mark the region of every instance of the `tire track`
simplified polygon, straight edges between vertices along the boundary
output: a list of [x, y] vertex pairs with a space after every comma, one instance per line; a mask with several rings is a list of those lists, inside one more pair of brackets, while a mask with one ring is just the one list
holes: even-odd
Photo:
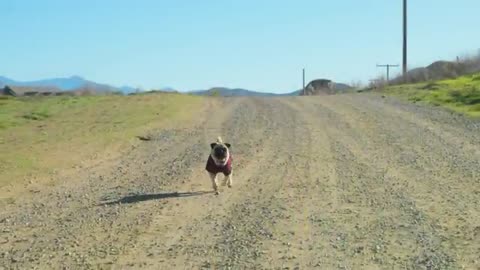
[[[443, 216], [452, 221], [448, 216], [456, 215], [455, 210], [447, 211], [448, 215], [439, 216], [428, 208], [424, 207], [426, 201], [435, 200], [443, 205], [442, 201], [444, 197], [438, 197], [430, 196], [436, 182], [437, 177], [433, 175], [426, 176], [424, 170], [430, 169], [439, 170], [427, 165], [423, 167], [415, 166], [408, 162], [411, 157], [440, 157], [436, 152], [412, 154], [412, 149], [424, 141], [410, 142], [406, 144], [398, 143], [401, 139], [391, 136], [401, 134], [408, 138], [413, 138], [408, 135], [408, 129], [399, 129], [404, 123], [386, 118], [380, 123], [375, 123], [375, 116], [370, 116], [368, 109], [366, 114], [352, 113], [353, 106], [339, 97], [334, 99], [335, 106], [331, 105], [331, 100], [315, 104], [316, 109], [322, 114], [330, 117], [330, 126], [337, 127], [329, 129], [333, 137], [337, 139], [336, 147], [343, 157], [339, 165], [339, 171], [347, 181], [343, 188], [352, 190], [344, 196], [347, 203], [349, 199], [355, 203], [355, 198], [371, 207], [376, 207], [368, 215], [377, 220], [371, 239], [379, 239], [372, 249], [374, 256], [373, 264], [382, 265], [389, 265], [411, 269], [425, 268], [430, 269], [443, 269], [458, 268], [459, 253], [472, 259], [463, 260], [462, 264], [475, 262], [469, 250], [475, 250], [474, 245], [467, 249], [459, 249], [449, 245], [449, 240], [453, 240], [451, 233], [445, 234], [438, 222]], [[437, 179], [441, 182], [448, 182], [448, 179]], [[444, 205], [443, 209], [448, 210], [451, 206]], [[474, 223], [469, 225], [471, 229], [475, 228]], [[368, 209], [362, 206], [362, 210]]]
[[314, 213], [321, 209], [329, 212], [336, 208], [336, 194], [335, 190], [336, 180], [333, 174], [332, 156], [329, 148], [330, 144], [326, 134], [316, 120], [316, 116], [310, 115], [306, 112], [301, 98], [280, 101], [290, 108], [290, 113], [294, 115], [295, 121], [292, 128], [293, 134], [292, 138], [284, 137], [282, 143], [290, 146], [288, 151], [291, 157], [287, 165], [289, 170], [285, 183], [275, 196], [282, 202], [280, 206], [282, 210], [276, 217], [273, 234], [278, 236], [274, 239], [270, 239], [263, 245], [268, 246], [269, 260], [264, 262], [263, 267], [267, 269], [311, 269], [318, 265], [318, 248], [323, 242], [315, 225]]

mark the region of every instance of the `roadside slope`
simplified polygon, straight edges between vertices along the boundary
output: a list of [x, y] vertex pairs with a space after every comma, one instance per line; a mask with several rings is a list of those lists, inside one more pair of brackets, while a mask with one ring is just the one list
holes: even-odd
[[0, 98], [0, 198], [6, 198], [18, 191], [39, 188], [44, 185], [54, 185], [57, 178], [62, 178], [59, 174], [80, 169], [96, 162], [120, 156], [125, 148], [138, 143], [136, 136], [147, 135], [148, 131], [178, 123], [187, 123], [196, 115], [201, 114], [206, 102], [203, 98], [183, 95], [161, 94], [162, 95], [62, 97]]
[[462, 76], [455, 79], [432, 81], [423, 83], [399, 85], [388, 86], [384, 89], [381, 90], [381, 92], [403, 98], [415, 103], [417, 102], [434, 106], [438, 106], [446, 108], [452, 111], [458, 112], [468, 116], [479, 118], [480, 116], [480, 73]]

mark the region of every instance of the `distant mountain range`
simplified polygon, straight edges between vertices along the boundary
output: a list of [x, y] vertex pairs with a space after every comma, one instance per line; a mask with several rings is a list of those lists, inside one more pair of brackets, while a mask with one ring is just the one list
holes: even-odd
[[0, 87], [3, 87], [7, 85], [13, 86], [34, 87], [50, 87], [58, 89], [64, 91], [72, 91], [82, 89], [88, 89], [97, 92], [119, 92], [128, 93], [135, 92], [136, 88], [128, 86], [116, 87], [107, 84], [97, 83], [83, 78], [78, 76], [73, 76], [66, 78], [56, 78], [40, 80], [32, 81], [18, 81], [4, 77], [0, 76]]
[[[291, 92], [279, 94], [275, 93], [263, 92], [238, 88], [215, 87], [207, 90], [200, 90], [190, 91], [186, 93], [197, 95], [206, 95], [210, 96], [214, 95], [223, 96], [256, 96], [260, 97], [291, 96], [299, 96], [302, 92], [302, 90], [296, 90]], [[348, 91], [351, 87], [349, 85], [341, 83], [335, 83], [335, 93], [340, 93]]]
[[297, 95], [296, 91], [291, 93], [281, 94], [269, 93], [265, 92], [261, 92], [250, 90], [239, 88], [235, 88], [216, 87], [206, 90], [199, 90], [189, 91], [186, 93], [197, 95], [205, 95], [212, 96], [210, 95], [227, 96], [259, 96], [257, 97], [263, 96], [267, 97], [268, 96], [290, 96]]
[[[0, 76], [0, 89], [7, 85], [12, 86], [35, 87], [51, 87], [63, 91], [73, 91], [85, 89], [96, 93], [119, 92], [126, 94], [134, 93], [137, 92], [137, 88], [129, 86], [116, 87], [108, 84], [99, 83], [85, 79], [79, 76], [73, 76], [65, 78], [57, 78], [29, 81], [18, 81], [8, 78]], [[170, 87], [166, 87], [156, 90], [160, 92], [178, 92], [204, 96], [208, 95], [229, 96], [256, 96], [260, 97], [287, 96], [298, 96], [301, 92], [301, 90], [297, 90], [287, 93], [280, 94], [256, 91], [239, 88], [216, 87], [206, 90], [178, 91]], [[341, 85], [342, 88], [349, 86], [342, 84], [337, 84], [337, 86]]]

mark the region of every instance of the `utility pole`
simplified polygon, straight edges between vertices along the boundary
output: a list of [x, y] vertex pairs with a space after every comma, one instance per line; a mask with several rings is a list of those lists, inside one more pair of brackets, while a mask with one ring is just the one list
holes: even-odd
[[304, 92], [306, 91], [305, 86], [305, 68], [303, 68], [303, 89], [302, 87], [303, 91], [303, 95], [307, 94]]
[[403, 0], [403, 78], [406, 83], [407, 69], [407, 0]]
[[387, 65], [378, 65], [377, 63], [377, 67], [386, 67], [387, 76], [386, 78], [388, 84], [389, 81], [390, 67], [399, 67], [399, 65], [385, 64]]

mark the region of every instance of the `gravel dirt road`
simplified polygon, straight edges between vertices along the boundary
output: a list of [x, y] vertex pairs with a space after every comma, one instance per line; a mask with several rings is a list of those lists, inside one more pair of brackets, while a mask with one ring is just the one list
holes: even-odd
[[[340, 95], [320, 97], [271, 98], [214, 98], [190, 124], [152, 131], [150, 139], [131, 149], [121, 158], [82, 168], [75, 174], [65, 176], [58, 185], [43, 188], [4, 204], [0, 210], [0, 269], [339, 269], [480, 269], [480, 123], [445, 111], [413, 105], [373, 95]], [[211, 183], [204, 168], [210, 145], [219, 135], [232, 145], [234, 160], [233, 189], [222, 187], [218, 196], [211, 193]]]

